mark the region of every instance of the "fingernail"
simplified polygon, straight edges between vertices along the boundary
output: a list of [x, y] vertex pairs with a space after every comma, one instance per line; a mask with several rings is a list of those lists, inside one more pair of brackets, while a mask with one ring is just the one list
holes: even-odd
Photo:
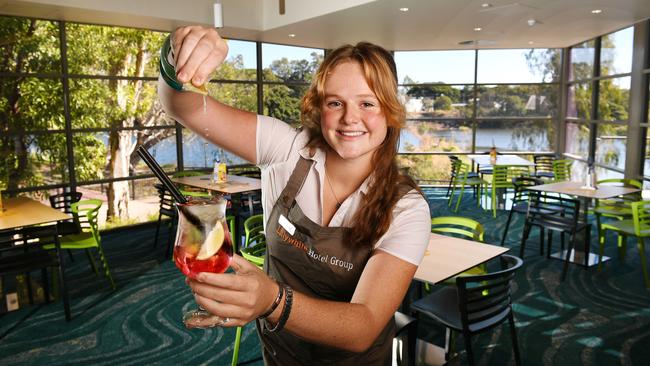
[[177, 76], [178, 80], [181, 81], [185, 81], [187, 77], [187, 74], [183, 72], [180, 72]]
[[193, 80], [193, 83], [196, 85], [202, 85], [203, 83], [203, 79], [199, 77], [195, 77]]

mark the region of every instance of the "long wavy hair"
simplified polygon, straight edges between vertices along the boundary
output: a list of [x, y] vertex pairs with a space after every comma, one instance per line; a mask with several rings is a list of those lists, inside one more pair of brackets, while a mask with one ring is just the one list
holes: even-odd
[[387, 134], [384, 141], [375, 152], [372, 158], [372, 165], [374, 169], [371, 174], [367, 193], [353, 219], [354, 229], [347, 241], [355, 246], [372, 246], [389, 228], [392, 218], [392, 209], [401, 197], [400, 186], [404, 185], [419, 190], [414, 181], [407, 175], [401, 173], [396, 162], [400, 132], [405, 122], [405, 109], [397, 94], [397, 74], [395, 62], [391, 54], [382, 47], [366, 42], [361, 42], [354, 45], [344, 45], [328, 53], [315, 75], [301, 105], [301, 123], [311, 137], [307, 146], [325, 149], [330, 148], [322, 134], [321, 125], [322, 110], [324, 99], [324, 87], [327, 76], [337, 65], [348, 61], [356, 62], [361, 66], [367, 83], [378, 99], [381, 109], [387, 121]]

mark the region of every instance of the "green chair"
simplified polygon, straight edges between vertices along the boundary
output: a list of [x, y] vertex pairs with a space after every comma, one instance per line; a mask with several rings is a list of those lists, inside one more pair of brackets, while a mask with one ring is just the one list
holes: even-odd
[[[180, 189], [181, 194], [186, 197], [211, 197], [210, 191], [209, 192], [195, 188], [186, 188], [184, 189]], [[199, 176], [207, 174], [201, 171], [191, 170], [185, 171], [180, 171], [173, 173], [173, 178]]]
[[516, 178], [529, 176], [530, 174], [529, 168], [524, 166], [517, 166], [499, 165], [493, 167], [491, 194], [491, 204], [494, 218], [496, 218], [497, 201], [499, 190], [504, 190], [506, 194], [509, 188], [514, 191], [515, 187], [512, 181]]
[[[260, 268], [263, 268], [266, 251], [266, 240], [263, 227], [263, 219], [262, 215], [255, 215], [250, 217], [244, 222], [244, 226], [246, 237], [244, 244], [240, 251], [243, 257]], [[234, 345], [233, 356], [231, 365], [236, 366], [238, 361], [238, 355], [241, 339], [242, 331], [242, 327], [237, 327], [236, 332], [236, 336]]]
[[558, 160], [554, 160], [552, 164], [553, 168], [554, 182], [569, 181], [571, 178], [571, 167], [573, 162], [568, 159], [560, 159]]
[[[630, 194], [608, 199], [596, 199], [593, 213], [596, 219], [599, 242], [603, 246], [605, 238], [601, 226], [603, 218], [613, 218], [619, 220], [630, 218], [632, 215], [631, 203], [635, 201], [641, 200], [640, 192], [637, 194]], [[643, 184], [640, 181], [632, 179], [622, 179], [614, 178], [610, 179], [601, 180], [597, 182], [598, 186], [606, 185], [627, 187], [641, 189]], [[624, 251], [622, 237], [618, 236], [618, 249]]]
[[465, 186], [471, 186], [477, 190], [477, 204], [480, 208], [480, 203], [483, 187], [487, 185], [487, 182], [481, 178], [471, 175], [470, 166], [459, 160], [453, 163], [455, 168], [456, 176], [448, 202], [448, 206], [452, 206], [451, 205], [456, 187], [460, 185], [460, 189], [458, 199], [454, 211], [457, 212], [461, 201]]
[[[644, 237], [650, 237], [650, 201], [638, 201], [631, 203], [632, 218], [605, 223], [601, 226], [604, 236], [606, 231], [610, 230], [615, 232], [622, 237], [622, 246], [619, 252], [623, 257], [625, 253], [625, 247], [628, 236], [637, 236], [637, 246], [641, 260], [642, 272], [643, 272], [645, 287], [650, 289], [650, 283], [646, 263]], [[599, 271], [602, 266], [602, 257], [604, 249], [604, 240], [600, 242], [599, 259]]]
[[[60, 238], [60, 245], [61, 249], [84, 249], [88, 257], [91, 267], [96, 274], [99, 274], [95, 262], [94, 256], [89, 249], [96, 248], [100, 260], [103, 266], [104, 272], [110, 283], [112, 289], [115, 290], [116, 286], [112, 276], [103, 250], [101, 244], [101, 240], [98, 227], [98, 218], [99, 210], [102, 205], [102, 201], [98, 199], [85, 199], [71, 204], [71, 210], [75, 221], [79, 223], [81, 229], [81, 233], [75, 234], [65, 235]], [[43, 246], [47, 249], [51, 249], [55, 246], [51, 244]]]

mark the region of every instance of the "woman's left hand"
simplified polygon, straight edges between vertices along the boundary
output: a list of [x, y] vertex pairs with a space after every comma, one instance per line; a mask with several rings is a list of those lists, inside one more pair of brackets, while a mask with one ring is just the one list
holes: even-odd
[[199, 273], [194, 280], [188, 278], [187, 282], [194, 293], [196, 302], [204, 309], [213, 314], [229, 320], [221, 326], [227, 327], [242, 326], [257, 318], [270, 308], [279, 290], [279, 284], [271, 278], [266, 275], [263, 271], [240, 256], [234, 255], [231, 263], [231, 267], [235, 273], [224, 273], [218, 274], [206, 272]]

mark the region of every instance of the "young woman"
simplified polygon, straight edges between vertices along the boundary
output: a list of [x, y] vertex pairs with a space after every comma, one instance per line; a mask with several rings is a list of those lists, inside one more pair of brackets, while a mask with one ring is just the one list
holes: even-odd
[[[427, 203], [409, 177], [400, 174], [395, 161], [400, 130], [405, 120], [405, 111], [398, 98], [396, 68], [391, 55], [381, 47], [368, 43], [339, 47], [326, 56], [302, 102], [301, 117], [303, 128], [295, 129], [281, 121], [232, 108], [211, 99], [204, 113], [202, 97], [195, 93], [176, 91], [159, 79], [159, 95], [166, 112], [180, 122], [220, 146], [260, 166], [262, 171], [262, 186], [267, 252], [264, 272], [237, 255], [232, 262], [233, 273], [219, 274], [203, 273], [188, 282], [199, 305], [224, 319], [223, 327], [240, 326], [257, 319], [258, 332], [264, 346], [264, 361], [270, 365], [317, 364], [350, 364], [361, 365], [390, 364], [394, 331], [393, 314], [401, 303], [426, 248], [430, 232], [430, 215]], [[228, 47], [213, 28], [185, 27], [174, 31], [172, 44], [179, 81], [201, 86], [226, 57]]]

